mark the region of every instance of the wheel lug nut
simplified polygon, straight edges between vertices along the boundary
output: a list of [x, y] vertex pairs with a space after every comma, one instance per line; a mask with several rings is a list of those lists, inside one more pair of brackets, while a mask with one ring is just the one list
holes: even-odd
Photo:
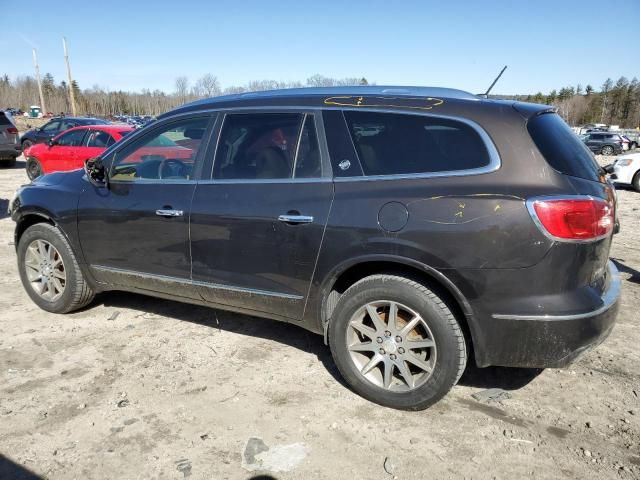
[[391, 335], [392, 334], [388, 331], [385, 331], [385, 335], [386, 337], [390, 337]]
[[395, 354], [391, 354], [390, 357], [391, 360], [395, 360], [396, 359], [396, 355]]
[[383, 341], [382, 337], [377, 337], [377, 343], [382, 343]]
[[395, 339], [396, 342], [402, 342], [402, 337], [400, 336], [396, 336]]
[[380, 354], [385, 354], [385, 350], [381, 348], [379, 351]]
[[398, 353], [403, 354], [405, 352], [404, 348], [400, 347], [398, 350]]

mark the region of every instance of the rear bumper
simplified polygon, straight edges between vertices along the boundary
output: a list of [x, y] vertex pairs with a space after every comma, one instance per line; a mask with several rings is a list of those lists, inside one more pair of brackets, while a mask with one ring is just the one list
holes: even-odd
[[11, 156], [17, 157], [21, 155], [22, 149], [20, 144], [0, 144], [0, 157]]
[[534, 368], [561, 367], [568, 365], [580, 355], [602, 343], [611, 332], [618, 312], [621, 287], [621, 282], [617, 268], [610, 260], [608, 266], [608, 287], [601, 297], [600, 307], [590, 311], [566, 315], [513, 315], [494, 314], [485, 326], [490, 330], [484, 338], [491, 340], [485, 345], [485, 351], [481, 354], [483, 366], [489, 365]]

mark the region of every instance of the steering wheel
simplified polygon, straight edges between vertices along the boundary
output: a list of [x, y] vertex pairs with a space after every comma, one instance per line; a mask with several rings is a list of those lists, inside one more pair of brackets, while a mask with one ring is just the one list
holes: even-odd
[[161, 179], [163, 178], [163, 172], [167, 166], [171, 169], [174, 167], [178, 169], [176, 171], [180, 172], [178, 176], [186, 178], [188, 173], [188, 169], [185, 163], [180, 160], [174, 159], [168, 159], [164, 158], [159, 164], [158, 169], [158, 178]]

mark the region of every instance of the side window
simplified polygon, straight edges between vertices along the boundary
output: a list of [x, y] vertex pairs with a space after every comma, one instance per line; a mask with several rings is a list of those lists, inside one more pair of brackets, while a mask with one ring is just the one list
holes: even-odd
[[42, 129], [43, 132], [52, 133], [59, 131], [60, 123], [60, 121], [55, 120], [57, 121], [52, 121], [43, 126]]
[[148, 179], [187, 180], [192, 178], [195, 163], [209, 119], [205, 118], [198, 118], [179, 121], [169, 124], [146, 135], [120, 153], [116, 153], [110, 176], [112, 180], [121, 181], [132, 181], [138, 179]]
[[300, 132], [304, 118], [304, 114], [292, 113], [265, 113], [251, 114], [230, 114], [225, 117], [214, 161], [214, 179], [276, 179], [291, 178], [295, 161]]
[[82, 145], [82, 142], [86, 133], [86, 129], [78, 129], [80, 130], [75, 130], [65, 133], [58, 138], [57, 143], [59, 146], [77, 147]]
[[66, 120], [61, 120], [60, 123], [59, 129], [60, 131], [64, 131], [79, 125], [70, 121]]
[[305, 116], [303, 128], [301, 132], [295, 164], [294, 173], [294, 178], [317, 178], [322, 176], [322, 170], [320, 152], [315, 123], [315, 117], [309, 114]]
[[104, 131], [94, 130], [89, 134], [86, 142], [86, 146], [91, 147], [106, 148], [112, 145], [115, 141], [111, 135]]
[[426, 173], [474, 169], [490, 165], [490, 155], [484, 142], [477, 131], [465, 123], [454, 120], [418, 115], [356, 111], [344, 111], [345, 118], [365, 175], [384, 175]]

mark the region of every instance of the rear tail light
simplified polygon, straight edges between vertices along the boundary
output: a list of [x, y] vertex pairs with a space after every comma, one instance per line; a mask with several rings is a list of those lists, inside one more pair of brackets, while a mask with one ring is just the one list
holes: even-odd
[[541, 197], [532, 199], [527, 202], [530, 213], [536, 222], [546, 234], [556, 240], [565, 241], [588, 241], [601, 239], [609, 235], [613, 230], [615, 221], [614, 206], [615, 201], [610, 195], [607, 201], [598, 198], [577, 196], [568, 197]]
[[10, 134], [18, 134], [18, 132], [17, 128], [13, 127], [8, 127], [6, 131]]

